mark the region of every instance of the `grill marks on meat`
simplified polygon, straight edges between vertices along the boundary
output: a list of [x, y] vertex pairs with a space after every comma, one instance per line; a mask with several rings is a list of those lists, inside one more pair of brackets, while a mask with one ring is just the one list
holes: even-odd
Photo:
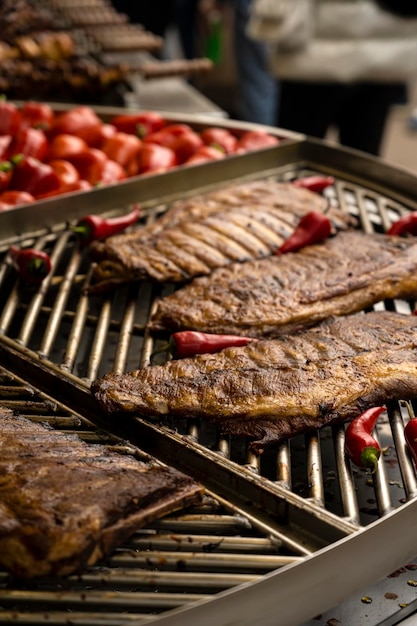
[[417, 317], [384, 311], [330, 319], [313, 328], [294, 335], [271, 340], [255, 341], [244, 347], [226, 349], [218, 353], [168, 362], [161, 366], [152, 366], [123, 375], [109, 374], [93, 383], [92, 391], [100, 403], [109, 414], [131, 413], [149, 418], [171, 416], [206, 419], [218, 425], [223, 433], [248, 436], [255, 439], [251, 446], [259, 452], [265, 445], [332, 423], [349, 420], [367, 408], [393, 400], [410, 399], [417, 395]]
[[67, 575], [95, 562], [108, 554], [144, 524], [172, 510], [178, 509], [198, 498], [202, 488], [190, 478], [171, 468], [159, 465], [155, 462], [144, 463], [130, 456], [109, 451], [105, 446], [85, 443], [75, 435], [64, 434], [45, 428], [0, 407], [0, 565], [18, 577], [25, 578], [47, 575]]
[[349, 314], [363, 309], [385, 299], [396, 298], [412, 298], [417, 296], [417, 243], [415, 238], [397, 238], [379, 234], [366, 234], [360, 231], [345, 231], [321, 244], [306, 247], [298, 252], [237, 264], [215, 270], [210, 276], [200, 277], [161, 300], [149, 323], [149, 328], [154, 331], [191, 329], [214, 333], [245, 334], [254, 337], [274, 337], [286, 332], [313, 325], [329, 317]]
[[94, 242], [90, 248], [91, 257], [97, 261], [90, 290], [94, 292], [103, 291], [120, 283], [148, 279], [164, 282], [185, 282], [196, 276], [207, 275], [215, 269], [229, 264], [267, 256], [273, 253], [293, 231], [302, 215], [311, 210], [326, 211], [333, 222], [335, 229], [345, 229], [354, 223], [352, 218], [333, 206], [329, 209], [327, 200], [318, 194], [296, 187], [290, 183], [279, 183], [271, 179], [246, 183], [174, 203], [168, 211], [156, 222], [143, 228], [111, 237], [103, 242]]

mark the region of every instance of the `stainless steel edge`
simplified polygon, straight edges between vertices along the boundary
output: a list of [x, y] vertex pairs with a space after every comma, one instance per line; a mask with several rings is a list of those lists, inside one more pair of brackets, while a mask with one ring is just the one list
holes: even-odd
[[299, 626], [307, 620], [334, 607], [369, 584], [401, 567], [412, 559], [417, 551], [417, 540], [415, 536], [417, 509], [417, 500], [413, 500], [391, 514], [355, 534], [317, 552], [300, 563], [291, 564], [263, 577], [260, 581], [249, 583], [219, 594], [212, 600], [197, 603], [190, 607], [171, 611], [161, 617], [150, 620], [151, 624], [157, 626], [182, 626], [186, 623], [202, 626], [252, 626], [256, 624], [264, 626]]
[[405, 169], [393, 166], [369, 155], [351, 150], [332, 146], [318, 140], [290, 138], [279, 146], [265, 149], [193, 167], [179, 167], [163, 174], [135, 177], [116, 184], [85, 192], [81, 192], [60, 196], [0, 213], [0, 241], [38, 229], [52, 229], [92, 212], [98, 213], [125, 211], [127, 205], [136, 202], [143, 204], [152, 201], [166, 202], [183, 194], [188, 195], [208, 189], [213, 185], [233, 183], [243, 178], [264, 176], [280, 167], [283, 172], [300, 166], [329, 174], [334, 174], [347, 181], [364, 186], [400, 202], [410, 209], [417, 210], [417, 185], [415, 175]]

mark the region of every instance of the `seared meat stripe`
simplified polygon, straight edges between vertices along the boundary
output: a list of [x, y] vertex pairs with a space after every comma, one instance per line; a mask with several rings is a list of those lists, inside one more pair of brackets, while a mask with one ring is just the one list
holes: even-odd
[[215, 269], [229, 264], [267, 256], [274, 252], [293, 231], [301, 217], [311, 210], [326, 211], [336, 229], [344, 229], [353, 224], [353, 219], [336, 208], [329, 208], [327, 199], [306, 189], [300, 189], [289, 183], [279, 183], [272, 180], [263, 180], [235, 186], [174, 203], [165, 215], [149, 226], [93, 243], [90, 249], [91, 257], [98, 262], [94, 272], [91, 291], [101, 291], [119, 283], [148, 279], [157, 281], [184, 282], [196, 276], [209, 274]]
[[63, 434], [32, 422], [0, 406], [0, 565], [18, 577], [28, 578], [46, 575], [67, 575], [95, 562], [105, 556], [146, 523], [199, 498], [203, 489], [190, 478], [171, 468], [159, 465], [155, 462], [146, 463], [138, 461], [134, 457], [109, 451], [105, 446], [85, 443], [75, 435]]
[[108, 414], [128, 413], [149, 418], [172, 416], [207, 419], [218, 425], [223, 433], [247, 436], [256, 439], [252, 446], [258, 450], [267, 444], [335, 422], [341, 422], [351, 419], [369, 407], [383, 404], [391, 400], [408, 399], [417, 396], [417, 317], [383, 311], [358, 314], [329, 320], [314, 328], [292, 336], [253, 342], [244, 347], [228, 348], [219, 353], [172, 361], [160, 366], [152, 366], [123, 375], [109, 374], [93, 383], [92, 391]]
[[272, 337], [307, 326], [311, 326], [330, 316], [347, 314], [361, 310], [385, 299], [394, 298], [413, 298], [417, 296], [417, 240], [377, 234], [366, 234], [360, 231], [345, 231], [321, 244], [306, 247], [297, 252], [228, 266], [214, 271], [210, 276], [198, 278], [160, 301], [149, 325], [151, 330], [193, 330], [217, 333], [247, 335], [253, 337]]

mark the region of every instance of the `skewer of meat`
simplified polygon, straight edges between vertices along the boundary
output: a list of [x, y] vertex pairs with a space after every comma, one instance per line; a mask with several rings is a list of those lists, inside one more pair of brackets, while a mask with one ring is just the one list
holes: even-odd
[[417, 396], [417, 317], [386, 311], [375, 311], [331, 319], [314, 328], [273, 340], [254, 341], [243, 347], [228, 348], [218, 353], [171, 361], [159, 366], [151, 366], [125, 374], [108, 374], [92, 384], [92, 392], [109, 415], [131, 414], [151, 419], [169, 417], [206, 419], [216, 424], [223, 433], [251, 437], [254, 451], [261, 451], [265, 445], [278, 442], [291, 436], [317, 429], [331, 423], [348, 421], [372, 406], [381, 406], [392, 400], [408, 399]]

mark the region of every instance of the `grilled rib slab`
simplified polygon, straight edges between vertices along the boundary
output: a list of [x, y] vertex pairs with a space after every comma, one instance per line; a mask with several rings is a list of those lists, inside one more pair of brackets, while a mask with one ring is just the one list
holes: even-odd
[[353, 223], [353, 219], [336, 208], [330, 208], [325, 198], [308, 190], [298, 188], [289, 183], [279, 183], [271, 179], [237, 185], [174, 203], [166, 213], [154, 223], [143, 228], [111, 237], [102, 242], [94, 242], [90, 248], [91, 257], [97, 262], [90, 291], [95, 292], [106, 290], [120, 283], [148, 279], [167, 282], [185, 282], [196, 276], [209, 274], [215, 269], [229, 264], [267, 256], [274, 252], [293, 231], [301, 216], [311, 210], [326, 211], [333, 223], [335, 229], [344, 229]]
[[18, 577], [28, 578], [46, 575], [66, 575], [92, 564], [108, 554], [142, 525], [172, 510], [178, 509], [198, 498], [202, 488], [190, 478], [171, 468], [160, 465], [155, 462], [144, 463], [128, 455], [109, 451], [105, 446], [85, 443], [75, 435], [59, 433], [15, 415], [7, 409], [0, 407], [0, 565]]
[[229, 266], [217, 270], [207, 277], [200, 277], [161, 300], [149, 323], [149, 328], [156, 331], [167, 329], [173, 330], [190, 329], [215, 333], [244, 334], [254, 337], [272, 337], [317, 323], [331, 315], [344, 315], [361, 310], [385, 299], [396, 298], [411, 298], [417, 296], [417, 239], [396, 238], [381, 234], [366, 234], [361, 231], [345, 231], [319, 245], [309, 246], [297, 252]]
[[350, 419], [367, 408], [393, 400], [408, 399], [417, 396], [417, 316], [381, 311], [330, 319], [312, 329], [278, 339], [255, 341], [244, 347], [226, 349], [218, 353], [168, 362], [161, 366], [151, 366], [123, 375], [109, 374], [94, 382], [91, 389], [108, 414], [131, 413], [149, 418], [171, 416], [207, 419], [218, 425], [223, 433], [248, 436], [255, 439], [251, 447], [259, 451], [267, 444], [335, 422], [342, 422]]

